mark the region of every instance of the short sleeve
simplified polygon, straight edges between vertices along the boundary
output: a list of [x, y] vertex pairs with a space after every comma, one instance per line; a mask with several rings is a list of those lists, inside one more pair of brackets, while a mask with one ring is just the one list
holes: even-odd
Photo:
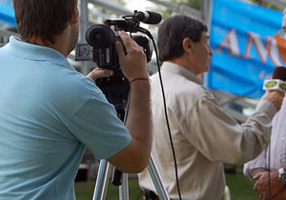
[[85, 102], [83, 106], [82, 105], [73, 116], [70, 121], [69, 128], [72, 134], [92, 151], [94, 156], [98, 159], [104, 159], [108, 158], [128, 146], [132, 139], [132, 138], [124, 124], [117, 116], [117, 113], [113, 105], [109, 103], [101, 92], [94, 92], [90, 99]]

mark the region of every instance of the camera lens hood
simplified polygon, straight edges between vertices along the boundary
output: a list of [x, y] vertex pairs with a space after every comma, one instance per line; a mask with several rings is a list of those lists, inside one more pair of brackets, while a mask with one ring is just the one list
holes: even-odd
[[97, 24], [88, 28], [87, 32], [86, 30], [86, 35], [85, 35], [87, 43], [93, 47], [96, 48], [107, 48], [115, 44], [116, 39], [115, 35], [113, 31], [109, 26], [101, 24]]

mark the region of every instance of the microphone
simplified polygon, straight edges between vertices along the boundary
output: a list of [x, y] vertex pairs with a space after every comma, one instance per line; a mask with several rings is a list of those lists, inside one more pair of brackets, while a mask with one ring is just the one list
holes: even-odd
[[265, 80], [263, 85], [263, 89], [266, 90], [277, 90], [282, 91], [286, 93], [286, 68], [282, 66], [277, 66], [274, 70], [273, 72], [272, 79], [268, 80]]
[[156, 24], [160, 23], [161, 19], [162, 21], [162, 17], [159, 13], [148, 11], [143, 12], [141, 11], [136, 11], [135, 9], [134, 13], [134, 17], [138, 18], [136, 19], [144, 23], [149, 24]]

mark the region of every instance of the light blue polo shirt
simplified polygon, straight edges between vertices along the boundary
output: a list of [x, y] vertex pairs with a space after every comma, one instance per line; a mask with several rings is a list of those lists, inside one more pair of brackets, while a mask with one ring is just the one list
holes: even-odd
[[97, 159], [105, 159], [115, 154], [127, 146], [131, 141], [131, 137], [124, 125], [118, 117], [114, 106], [108, 102], [101, 91], [91, 79], [78, 72], [71, 66], [63, 55], [53, 49], [41, 46], [25, 43], [12, 36], [9, 43], [0, 49], [0, 200], [75, 200], [74, 180], [86, 146], [90, 148]]

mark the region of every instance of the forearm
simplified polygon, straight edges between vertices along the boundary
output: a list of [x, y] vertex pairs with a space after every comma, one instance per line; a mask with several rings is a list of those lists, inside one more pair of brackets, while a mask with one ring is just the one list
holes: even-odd
[[[243, 132], [243, 136], [244, 140], [240, 141], [243, 142], [238, 144], [242, 147], [244, 147], [240, 150], [244, 150], [241, 152], [242, 158], [241, 156], [241, 161], [244, 162], [248, 161], [251, 159], [253, 159], [259, 155], [269, 140], [270, 138], [272, 126], [272, 120], [276, 112], [275, 106], [267, 101], [260, 101], [254, 113], [251, 117], [249, 117], [247, 121], [241, 125]], [[266, 167], [264, 166], [257, 166], [260, 167]]]
[[[201, 133], [195, 136], [199, 140], [204, 141], [203, 146], [198, 145], [196, 146], [205, 156], [211, 160], [218, 161], [230, 164], [242, 164], [257, 157], [262, 150], [265, 143], [269, 140], [271, 129], [271, 124], [272, 118], [276, 111], [275, 105], [267, 101], [260, 102], [256, 111], [248, 120], [245, 124], [240, 124], [221, 109], [213, 97], [206, 96], [206, 98], [202, 98], [195, 108], [192, 111], [187, 119], [194, 131]], [[201, 123], [207, 119], [208, 123]], [[200, 123], [200, 126], [196, 125]], [[208, 134], [210, 133], [216, 133], [214, 134]]]
[[266, 168], [258, 168], [250, 170], [250, 175], [251, 179], [254, 179], [255, 176], [260, 173], [268, 171]]
[[127, 128], [132, 136], [133, 140], [135, 140], [137, 144], [137, 149], [141, 155], [149, 160], [151, 149], [152, 143], [151, 139], [152, 139], [151, 133], [152, 125], [151, 117], [150, 100], [150, 83], [145, 80], [139, 80], [141, 81], [136, 81], [131, 84], [130, 95], [128, 115], [126, 123]]

